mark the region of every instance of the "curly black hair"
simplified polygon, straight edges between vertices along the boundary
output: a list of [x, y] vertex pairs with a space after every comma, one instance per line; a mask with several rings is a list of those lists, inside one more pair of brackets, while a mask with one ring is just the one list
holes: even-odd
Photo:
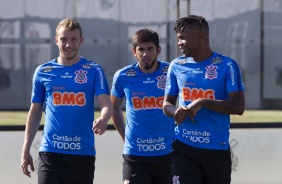
[[209, 30], [209, 26], [207, 21], [206, 21], [204, 17], [196, 15], [191, 15], [184, 17], [180, 18], [176, 21], [174, 29], [176, 33], [181, 32], [184, 28], [184, 27], [188, 25], [189, 26], [196, 24], [200, 26], [199, 27], [200, 29], [205, 28], [207, 30]]

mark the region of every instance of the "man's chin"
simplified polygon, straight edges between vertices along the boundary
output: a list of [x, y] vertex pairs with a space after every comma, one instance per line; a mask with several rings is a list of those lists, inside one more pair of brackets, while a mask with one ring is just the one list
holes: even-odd
[[189, 53], [182, 52], [183, 56], [187, 57], [191, 57], [191, 55], [189, 55]]
[[145, 70], [149, 70], [154, 66], [152, 65], [148, 65], [144, 67]]
[[65, 57], [65, 60], [71, 60], [75, 57]]

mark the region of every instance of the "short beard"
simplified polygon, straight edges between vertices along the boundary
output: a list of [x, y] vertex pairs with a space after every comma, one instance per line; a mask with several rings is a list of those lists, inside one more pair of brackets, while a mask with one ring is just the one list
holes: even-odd
[[153, 67], [156, 62], [156, 59], [154, 59], [154, 61], [149, 65], [143, 65], [145, 70], [149, 70]]

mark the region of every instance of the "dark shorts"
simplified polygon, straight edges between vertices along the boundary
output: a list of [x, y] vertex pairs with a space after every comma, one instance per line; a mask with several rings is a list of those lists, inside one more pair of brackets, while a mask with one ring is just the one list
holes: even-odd
[[39, 152], [39, 156], [38, 179], [38, 184], [93, 184], [94, 177], [95, 163], [95, 156], [73, 155], [67, 154], [63, 154], [44, 152]]
[[172, 145], [173, 146], [172, 157], [172, 165], [173, 179], [176, 183], [180, 182], [180, 184], [230, 184], [231, 180], [231, 154], [230, 150], [221, 150], [201, 149], [190, 146], [183, 143], [177, 140], [175, 140]]
[[[124, 160], [123, 163], [123, 180], [124, 184], [128, 184], [126, 183], [133, 184], [172, 184], [171, 158], [171, 154], [167, 154], [169, 155], [159, 156], [151, 156], [149, 157], [139, 156], [123, 155]], [[128, 182], [125, 181], [127, 180]]]

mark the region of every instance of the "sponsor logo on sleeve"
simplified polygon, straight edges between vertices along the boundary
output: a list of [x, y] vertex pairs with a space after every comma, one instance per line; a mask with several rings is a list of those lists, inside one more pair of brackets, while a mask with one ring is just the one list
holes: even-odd
[[88, 63], [80, 65], [83, 67], [81, 68], [88, 69], [89, 69], [93, 67], [94, 66], [90, 63]]
[[187, 59], [180, 59], [176, 62], [181, 65], [187, 63], [188, 62]]
[[51, 72], [53, 69], [53, 67], [51, 66], [44, 66], [42, 69], [42, 71], [48, 73], [46, 72]]
[[218, 57], [216, 57], [212, 59], [211, 62], [213, 64], [217, 64], [222, 62], [222, 59]]
[[137, 74], [135, 70], [129, 69], [131, 70], [129, 70], [126, 72], [126, 76], [135, 76]]
[[230, 61], [227, 65], [229, 66], [231, 78], [231, 83], [233, 87], [235, 84], [235, 76], [233, 67], [231, 62]]
[[168, 69], [168, 66], [166, 66], [162, 68], [161, 71], [163, 73], [167, 73]]
[[98, 67], [97, 69], [99, 72], [100, 86], [101, 89], [104, 89], [105, 88], [104, 81], [104, 77], [103, 73], [102, 68]]

